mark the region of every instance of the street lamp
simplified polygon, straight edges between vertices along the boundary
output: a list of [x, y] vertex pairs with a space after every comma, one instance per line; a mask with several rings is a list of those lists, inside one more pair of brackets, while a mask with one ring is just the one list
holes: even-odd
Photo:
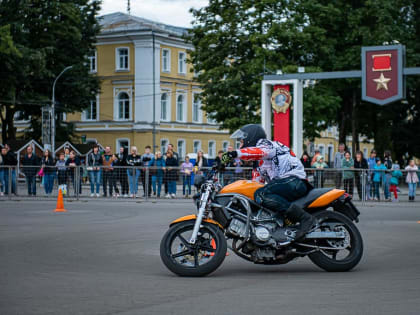
[[52, 119], [51, 124], [51, 152], [53, 155], [54, 157], [55, 151], [55, 133], [56, 135], [55, 128], [55, 87], [56, 83], [58, 80], [63, 74], [65, 72], [68, 70], [69, 70], [74, 67], [73, 66], [69, 66], [65, 68], [64, 68], [61, 73], [57, 76], [53, 84], [52, 91], [52, 100], [51, 119]]

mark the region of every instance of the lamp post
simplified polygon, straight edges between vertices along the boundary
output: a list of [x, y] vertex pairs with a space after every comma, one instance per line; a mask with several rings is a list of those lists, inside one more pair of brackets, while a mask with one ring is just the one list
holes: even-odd
[[64, 68], [61, 73], [57, 76], [53, 84], [52, 91], [52, 99], [51, 118], [51, 152], [53, 155], [54, 157], [55, 151], [55, 134], [56, 136], [55, 127], [55, 87], [58, 80], [63, 74], [63, 73], [72, 68], [73, 68], [73, 66], [69, 66], [65, 68]]

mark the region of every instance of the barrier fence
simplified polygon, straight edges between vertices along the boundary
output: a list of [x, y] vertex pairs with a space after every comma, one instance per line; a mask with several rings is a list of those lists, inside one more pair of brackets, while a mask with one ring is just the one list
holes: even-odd
[[[26, 198], [31, 197], [37, 199], [56, 198], [60, 188], [66, 198], [71, 199], [108, 197], [130, 199], [134, 200], [138, 198], [148, 199], [169, 198], [189, 198], [198, 190], [194, 185], [194, 179], [198, 176], [205, 176], [211, 168], [203, 168], [195, 172], [189, 172], [177, 167], [139, 167], [125, 166], [103, 167], [69, 166], [26, 166], [16, 167], [0, 166], [0, 199], [7, 199]], [[308, 180], [315, 188], [340, 188], [353, 195], [353, 199], [365, 202], [371, 200], [394, 200], [394, 189], [400, 198], [408, 199], [408, 191], [416, 187], [408, 187], [406, 181], [407, 171], [401, 170], [402, 175], [398, 179], [399, 185], [395, 187], [391, 186], [392, 170], [328, 169], [312, 169], [305, 169]], [[239, 179], [252, 179], [252, 168], [242, 167], [240, 168], [227, 168], [218, 174], [220, 184], [224, 186]]]

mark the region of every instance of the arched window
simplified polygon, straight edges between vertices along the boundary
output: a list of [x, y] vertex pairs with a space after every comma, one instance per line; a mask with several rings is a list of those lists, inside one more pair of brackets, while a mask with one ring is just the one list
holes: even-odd
[[177, 103], [176, 120], [179, 121], [184, 121], [184, 117], [185, 111], [184, 107], [185, 105], [185, 99], [184, 95], [180, 94], [182, 95], [178, 95], [177, 99]]
[[129, 95], [125, 92], [121, 92], [118, 96], [118, 119], [123, 120], [128, 120], [130, 117], [130, 104]]
[[168, 119], [168, 94], [166, 93], [162, 93], [161, 96], [161, 120], [162, 120], [166, 121], [170, 119]]

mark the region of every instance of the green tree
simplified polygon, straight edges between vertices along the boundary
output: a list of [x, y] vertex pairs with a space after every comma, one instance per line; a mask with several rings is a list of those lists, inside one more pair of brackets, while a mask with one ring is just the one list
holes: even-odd
[[[57, 112], [75, 112], [86, 108], [99, 89], [99, 79], [95, 76], [90, 74], [86, 58], [93, 48], [99, 29], [99, 25], [96, 16], [100, 8], [100, 1], [81, 0], [73, 1], [65, 1], [5, 0], [0, 2], [0, 26], [10, 30], [10, 41], [19, 53], [0, 53], [0, 64], [4, 65], [1, 71], [0, 90], [0, 106], [3, 142], [17, 138], [13, 120], [14, 114], [19, 111], [33, 122], [39, 122], [42, 106], [51, 104], [52, 86], [55, 78], [66, 66], [73, 65], [73, 68], [62, 77], [56, 87]], [[31, 127], [33, 137], [39, 141], [41, 134], [39, 124], [34, 123]], [[57, 128], [69, 128], [58, 121]]]
[[[195, 23], [189, 38], [195, 48], [191, 53], [191, 60], [198, 75], [198, 80], [203, 86], [203, 109], [219, 122], [222, 128], [233, 130], [245, 124], [260, 122], [260, 104], [261, 82], [263, 75], [278, 69], [297, 72], [297, 66], [305, 65], [309, 54], [305, 44], [311, 36], [301, 31], [305, 26], [306, 22], [304, 14], [298, 10], [299, 1], [275, 0], [249, 1], [229, 0], [212, 0], [207, 7], [192, 11], [195, 18]], [[312, 85], [305, 95], [305, 135], [311, 138], [317, 136], [322, 129], [334, 120], [339, 98], [331, 93], [325, 93], [325, 86]]]

